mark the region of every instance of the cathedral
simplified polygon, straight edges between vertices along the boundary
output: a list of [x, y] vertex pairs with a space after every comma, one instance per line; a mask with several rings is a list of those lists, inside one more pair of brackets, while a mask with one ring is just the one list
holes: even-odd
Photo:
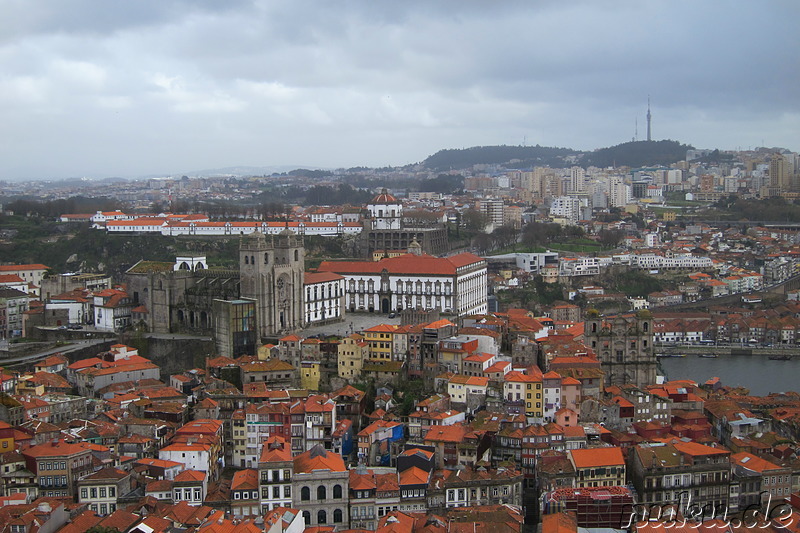
[[[214, 331], [222, 301], [240, 304], [251, 301], [254, 308], [257, 338], [271, 338], [300, 329], [315, 317], [305, 312], [307, 290], [318, 282], [306, 283], [304, 279], [304, 248], [302, 238], [287, 230], [277, 235], [265, 235], [257, 231], [240, 239], [239, 269], [208, 269], [204, 257], [183, 257], [174, 263], [141, 260], [127, 271], [125, 277], [129, 293], [135, 303], [132, 322], [145, 330], [156, 333], [174, 333], [179, 332], [205, 334]], [[324, 306], [329, 299], [333, 303], [327, 317], [342, 319], [340, 295], [319, 302]], [[312, 295], [323, 291], [309, 290]], [[326, 280], [327, 284], [338, 282]]]

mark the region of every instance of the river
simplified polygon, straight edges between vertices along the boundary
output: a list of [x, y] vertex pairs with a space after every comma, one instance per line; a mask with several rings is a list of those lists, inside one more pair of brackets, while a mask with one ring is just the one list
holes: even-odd
[[796, 356], [792, 360], [782, 361], [769, 360], [765, 355], [721, 355], [717, 358], [702, 358], [694, 355], [677, 358], [660, 358], [661, 367], [669, 379], [690, 379], [702, 384], [711, 377], [719, 377], [724, 386], [742, 386], [750, 389], [750, 394], [761, 396], [774, 392], [800, 391], [800, 356]]

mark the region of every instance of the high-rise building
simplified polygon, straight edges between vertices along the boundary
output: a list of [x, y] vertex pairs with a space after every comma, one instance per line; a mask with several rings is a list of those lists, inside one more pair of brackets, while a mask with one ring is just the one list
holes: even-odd
[[781, 191], [787, 191], [791, 189], [791, 175], [788, 169], [787, 161], [783, 155], [779, 153], [773, 153], [769, 163], [769, 168], [770, 186], [778, 189]]
[[586, 174], [583, 168], [577, 166], [573, 166], [570, 170], [571, 186], [570, 192], [582, 192], [586, 190], [585, 176]]

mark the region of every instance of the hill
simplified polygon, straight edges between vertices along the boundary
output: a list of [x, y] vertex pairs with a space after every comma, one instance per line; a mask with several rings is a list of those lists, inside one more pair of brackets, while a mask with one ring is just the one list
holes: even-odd
[[549, 166], [556, 167], [565, 166], [565, 160], [567, 156], [580, 154], [576, 151], [566, 148], [544, 147], [538, 145], [534, 146], [513, 146], [501, 145], [499, 146], [482, 146], [463, 149], [443, 149], [427, 158], [422, 162], [426, 168], [437, 171], [468, 168], [477, 164], [502, 165], [523, 168], [535, 166]]
[[599, 149], [593, 152], [584, 154], [580, 161], [581, 166], [609, 167], [614, 166], [643, 167], [661, 165], [668, 165], [685, 159], [687, 150], [694, 148], [690, 145], [684, 145], [676, 141], [666, 140], [659, 141], [636, 141], [624, 143], [607, 148]]

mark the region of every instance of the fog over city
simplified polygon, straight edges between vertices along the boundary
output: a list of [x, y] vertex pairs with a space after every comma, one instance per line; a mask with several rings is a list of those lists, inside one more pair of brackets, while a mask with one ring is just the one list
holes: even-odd
[[588, 150], [625, 142], [645, 138], [648, 95], [653, 115], [653, 139], [674, 139], [701, 148], [742, 149], [764, 145], [800, 149], [798, 66], [800, 4], [793, 1], [734, 3], [717, 1], [599, 2], [453, 2], [159, 1], [122, 2], [6, 0], [0, 8], [0, 136], [0, 180], [169, 174], [238, 165], [335, 167], [402, 165], [419, 161], [440, 149], [499, 144], [560, 146]]

